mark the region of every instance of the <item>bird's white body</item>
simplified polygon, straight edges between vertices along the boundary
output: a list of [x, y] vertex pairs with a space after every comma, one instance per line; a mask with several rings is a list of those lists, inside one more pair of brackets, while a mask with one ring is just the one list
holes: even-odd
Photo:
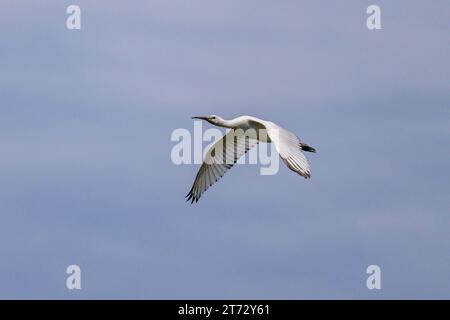
[[[212, 124], [220, 127], [231, 128], [230, 132], [212, 146], [206, 155], [203, 163], [199, 170], [191, 190], [187, 195], [188, 201], [197, 202], [201, 196], [211, 185], [222, 177], [226, 171], [230, 169], [238, 159], [259, 142], [270, 143], [274, 144], [282, 160], [289, 168], [305, 178], [311, 177], [309, 163], [302, 151], [315, 152], [315, 149], [301, 142], [296, 135], [272, 122], [263, 120], [250, 116], [242, 116], [229, 120], [225, 120], [218, 116], [213, 115], [206, 117], [193, 117], [193, 118], [207, 121]], [[256, 133], [252, 135], [247, 134], [248, 131]]]

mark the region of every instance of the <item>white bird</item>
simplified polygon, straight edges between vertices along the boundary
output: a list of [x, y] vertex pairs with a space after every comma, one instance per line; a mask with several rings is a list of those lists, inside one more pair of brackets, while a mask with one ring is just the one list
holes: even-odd
[[[312, 152], [316, 152], [315, 149], [304, 143], [293, 133], [280, 127], [274, 123], [269, 121], [265, 121], [251, 116], [241, 116], [230, 120], [226, 120], [216, 115], [209, 115], [211, 116], [193, 117], [191, 118], [196, 119], [204, 120], [216, 126], [232, 129], [220, 140], [215, 143], [208, 151], [194, 181], [192, 188], [186, 197], [188, 201], [197, 202], [205, 191], [222, 177], [227, 170], [231, 169], [238, 159], [259, 142], [274, 143], [276, 149], [279, 155], [288, 168], [307, 179], [311, 177], [309, 163], [302, 151]], [[256, 135], [246, 134], [249, 132], [256, 132]]]

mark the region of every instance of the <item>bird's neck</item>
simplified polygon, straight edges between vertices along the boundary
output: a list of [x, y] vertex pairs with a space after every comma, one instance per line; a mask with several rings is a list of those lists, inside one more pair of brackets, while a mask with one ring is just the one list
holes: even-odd
[[219, 123], [216, 123], [217, 126], [227, 128], [232, 128], [232, 124], [230, 120], [222, 120], [224, 121], [220, 121]]
[[223, 120], [215, 125], [226, 128], [235, 128], [239, 127], [242, 123], [241, 119], [239, 118], [233, 118], [235, 119], [227, 120], [223, 119]]

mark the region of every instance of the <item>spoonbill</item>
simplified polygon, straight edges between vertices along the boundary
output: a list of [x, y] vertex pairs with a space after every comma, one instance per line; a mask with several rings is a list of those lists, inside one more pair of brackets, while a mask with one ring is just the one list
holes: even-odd
[[[279, 126], [272, 122], [263, 120], [252, 116], [241, 116], [230, 120], [226, 120], [216, 115], [198, 116], [192, 118], [206, 121], [218, 127], [230, 128], [231, 130], [211, 147], [207, 152], [190, 191], [186, 196], [187, 201], [197, 202], [205, 191], [222, 177], [237, 161], [243, 155], [259, 142], [273, 143], [279, 155], [288, 168], [295, 172], [306, 179], [311, 177], [309, 162], [302, 151], [311, 152], [316, 152], [316, 150], [307, 144], [303, 143], [295, 134]], [[256, 133], [256, 135], [249, 135], [245, 133], [251, 131]]]

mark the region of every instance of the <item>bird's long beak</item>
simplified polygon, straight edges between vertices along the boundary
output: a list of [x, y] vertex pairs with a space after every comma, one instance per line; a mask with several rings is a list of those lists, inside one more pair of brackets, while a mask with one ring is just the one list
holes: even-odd
[[196, 116], [191, 118], [193, 119], [208, 120], [208, 118], [206, 117], [200, 116]]

